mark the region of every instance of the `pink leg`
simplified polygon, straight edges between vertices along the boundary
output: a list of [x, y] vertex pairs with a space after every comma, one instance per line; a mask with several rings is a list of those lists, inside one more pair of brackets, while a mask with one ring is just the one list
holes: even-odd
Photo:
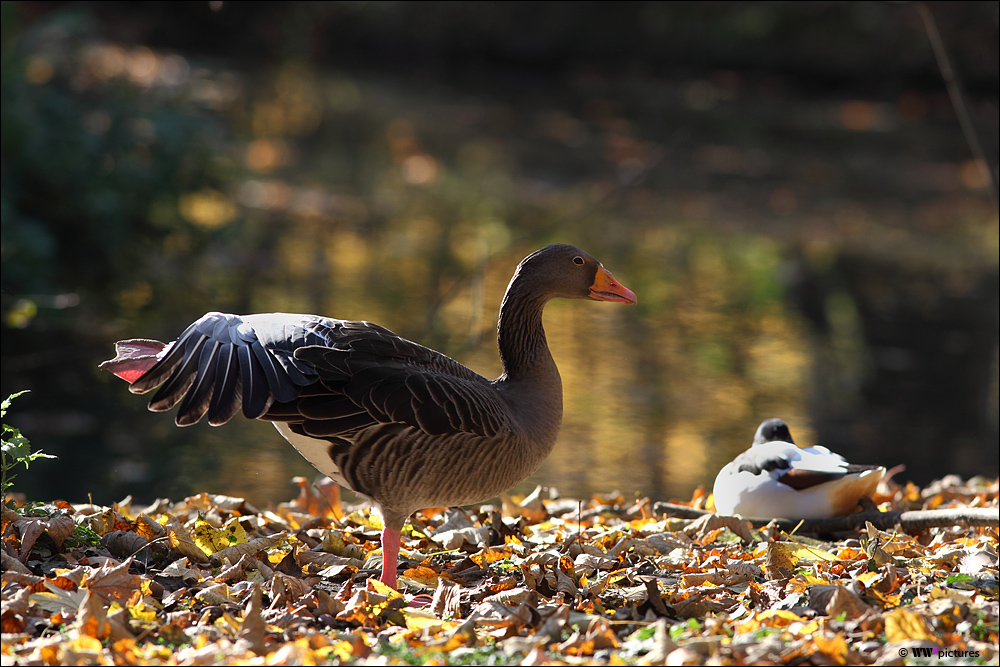
[[383, 554], [383, 561], [380, 581], [384, 584], [394, 589], [397, 589], [397, 564], [401, 540], [401, 531], [384, 527], [381, 533], [381, 538]]

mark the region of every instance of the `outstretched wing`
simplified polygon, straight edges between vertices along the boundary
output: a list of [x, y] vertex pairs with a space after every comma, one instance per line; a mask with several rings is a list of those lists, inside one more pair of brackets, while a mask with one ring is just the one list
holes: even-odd
[[130, 386], [132, 393], [145, 394], [159, 387], [149, 406], [152, 411], [166, 411], [180, 403], [175, 423], [182, 426], [197, 423], [208, 413], [210, 424], [219, 425], [230, 420], [241, 408], [247, 418], [260, 418], [273, 402], [294, 400], [303, 388], [316, 382], [317, 374], [309, 365], [294, 359], [294, 349], [307, 345], [327, 343], [330, 328], [319, 317], [278, 313], [244, 317], [212, 311], [190, 325], [175, 341], [164, 349], [157, 363]]
[[315, 437], [349, 437], [361, 429], [380, 423], [400, 422], [432, 434], [460, 432], [491, 436], [508, 428], [507, 416], [490, 382], [446, 356], [402, 338], [379, 325], [305, 315], [278, 313], [242, 316], [212, 312], [199, 319], [157, 355], [158, 361], [131, 385], [131, 392], [143, 394], [160, 387], [150, 402], [150, 410], [165, 411], [180, 403], [176, 423], [183, 426], [198, 422], [207, 414], [211, 425], [223, 424], [241, 410], [246, 417], [294, 423], [298, 432]]

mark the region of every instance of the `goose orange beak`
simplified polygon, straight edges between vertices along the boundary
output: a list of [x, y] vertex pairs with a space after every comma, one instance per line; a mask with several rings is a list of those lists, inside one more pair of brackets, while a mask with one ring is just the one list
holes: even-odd
[[589, 298], [594, 300], [618, 302], [630, 304], [637, 304], [637, 298], [634, 292], [617, 282], [609, 271], [606, 270], [603, 266], [599, 266], [593, 283], [590, 287]]

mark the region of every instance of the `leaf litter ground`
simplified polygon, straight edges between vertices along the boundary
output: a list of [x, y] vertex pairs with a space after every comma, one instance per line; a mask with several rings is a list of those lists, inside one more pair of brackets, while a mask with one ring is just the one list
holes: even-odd
[[[129, 499], [109, 507], [61, 502], [3, 508], [2, 649], [3, 665], [434, 664], [820, 664], [998, 664], [997, 526], [884, 531], [874, 528], [832, 535], [806, 536], [712, 514], [693, 520], [652, 515], [650, 502], [627, 503], [618, 493], [576, 502], [539, 489], [529, 497], [473, 510], [439, 508], [416, 513], [404, 532], [399, 594], [377, 582], [380, 525], [365, 507], [342, 507], [336, 487], [310, 485], [300, 478], [298, 499], [261, 511], [239, 498], [206, 494], [138, 509]], [[998, 481], [947, 477], [922, 489], [885, 482], [875, 500], [883, 511], [963, 507], [998, 508]], [[700, 490], [685, 506], [702, 507], [707, 499]]]

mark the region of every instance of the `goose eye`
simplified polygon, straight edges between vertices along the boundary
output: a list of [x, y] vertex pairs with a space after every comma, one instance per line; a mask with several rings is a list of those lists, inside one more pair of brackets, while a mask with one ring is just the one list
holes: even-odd
[[585, 263], [584, 260], [581, 256], [577, 256], [573, 258], [573, 262], [577, 265], [582, 265]]

